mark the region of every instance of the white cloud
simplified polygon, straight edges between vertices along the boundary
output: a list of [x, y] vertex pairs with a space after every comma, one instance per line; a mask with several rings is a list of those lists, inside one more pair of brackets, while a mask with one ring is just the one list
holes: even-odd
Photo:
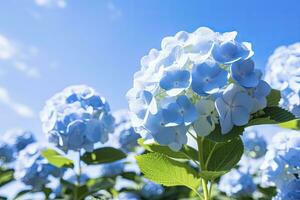
[[35, 2], [38, 6], [45, 7], [52, 7], [65, 8], [67, 4], [66, 1], [67, 0], [35, 0]]
[[118, 7], [111, 1], [109, 1], [107, 5], [107, 8], [109, 12], [110, 18], [113, 20], [120, 18], [122, 15], [122, 10]]
[[29, 107], [28, 106], [21, 103], [17, 102], [11, 98], [8, 92], [5, 88], [1, 87], [0, 88], [0, 103], [4, 104], [5, 105], [12, 109], [15, 113], [22, 117], [26, 118], [30, 118], [34, 117], [34, 111]]
[[6, 36], [0, 35], [0, 60], [6, 60], [12, 58], [15, 53], [15, 49], [14, 45], [5, 37]]
[[[39, 52], [38, 48], [33, 46], [27, 47], [21, 47], [17, 45], [11, 40], [3, 35], [0, 34], [0, 61], [4, 61], [8, 63], [5, 64], [8, 65], [23, 73], [29, 77], [34, 78], [38, 78], [40, 77], [40, 73], [38, 69], [33, 67], [29, 66], [28, 62], [30, 62], [31, 61], [33, 57], [37, 56]], [[3, 71], [3, 66], [1, 70]]]

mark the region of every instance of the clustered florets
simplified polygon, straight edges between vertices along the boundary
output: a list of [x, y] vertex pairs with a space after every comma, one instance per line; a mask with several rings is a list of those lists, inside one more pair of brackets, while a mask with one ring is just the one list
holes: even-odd
[[240, 43], [235, 40], [237, 33], [233, 32], [221, 34], [204, 27], [202, 27], [192, 33], [178, 32], [175, 36], [163, 38], [161, 45], [161, 50], [152, 49], [147, 56], [143, 57], [141, 61], [142, 69], [134, 75], [134, 86], [127, 94], [133, 125], [139, 133], [150, 133], [158, 143], [168, 146], [174, 150], [179, 150], [183, 144], [187, 144], [187, 131], [195, 132], [202, 137], [211, 133], [219, 122], [222, 134], [226, 134], [235, 126], [246, 125], [250, 119], [252, 114], [267, 106], [266, 96], [270, 93], [271, 88], [265, 81], [261, 80], [262, 74], [260, 70], [256, 69], [251, 58], [253, 54], [250, 43], [244, 42]]
[[59, 148], [66, 152], [66, 151], [71, 150], [78, 151], [83, 148], [87, 151], [93, 151], [94, 144], [98, 142], [105, 143], [108, 139], [108, 134], [113, 132], [114, 126], [114, 119], [110, 112], [109, 106], [105, 99], [98, 94], [90, 87], [83, 85], [73, 86], [64, 89], [62, 92], [58, 93], [46, 102], [46, 105], [41, 113], [41, 118], [43, 125], [43, 131], [47, 134], [49, 141], [55, 144]]
[[300, 117], [300, 43], [296, 43], [289, 46], [284, 46], [278, 47], [270, 57], [266, 69], [266, 75], [265, 79], [269, 82], [272, 87], [281, 91], [282, 95], [282, 100], [281, 98], [280, 104], [287, 109], [291, 110], [295, 116]]

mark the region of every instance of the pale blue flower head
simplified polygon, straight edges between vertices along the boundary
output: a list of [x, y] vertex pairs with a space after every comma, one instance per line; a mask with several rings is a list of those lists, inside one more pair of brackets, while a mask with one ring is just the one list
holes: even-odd
[[160, 87], [165, 90], [166, 90], [166, 93], [170, 96], [175, 96], [180, 94], [180, 93], [190, 87], [191, 79], [190, 72], [187, 70], [177, 69], [173, 69], [165, 72], [164, 76], [161, 78], [160, 83]]
[[254, 131], [245, 131], [242, 138], [243, 139], [245, 155], [251, 158], [256, 158], [254, 159], [260, 158], [264, 156], [267, 150], [267, 143], [263, 136], [258, 135], [258, 133]]
[[277, 186], [279, 189], [285, 186], [286, 182], [293, 180], [298, 178], [300, 174], [300, 160], [299, 156], [300, 150], [300, 137], [299, 132], [288, 131], [284, 132], [278, 134], [274, 136], [272, 142], [268, 148], [264, 161], [261, 167], [262, 173], [262, 184], [268, 186]]
[[36, 140], [32, 132], [28, 131], [26, 131], [19, 129], [13, 129], [5, 132], [3, 137], [5, 141], [6, 141], [10, 144], [15, 146], [17, 151], [21, 151], [23, 149], [28, 145], [32, 143], [36, 142]]
[[287, 183], [286, 183], [285, 187], [283, 187], [273, 199], [274, 200], [299, 200], [300, 198], [300, 179], [296, 179], [291, 181]]
[[23, 150], [19, 154], [15, 164], [15, 171], [14, 175], [17, 180], [21, 181], [25, 184], [32, 187], [32, 191], [41, 191], [43, 188], [49, 181], [50, 176], [58, 177], [58, 178], [62, 176], [65, 170], [65, 169], [56, 167], [48, 163], [46, 159], [42, 157], [40, 153], [42, 149], [42, 147], [35, 143], [29, 145]]
[[252, 110], [253, 106], [253, 101], [251, 97], [247, 94], [246, 90], [239, 86], [235, 84], [231, 84], [226, 88], [221, 97], [217, 98], [215, 104], [219, 117], [221, 128], [222, 135], [227, 133], [232, 129], [234, 125], [239, 126], [241, 126], [247, 124], [250, 118], [250, 114]]
[[164, 190], [163, 186], [160, 185], [153, 182], [147, 180], [145, 184], [143, 186], [141, 190], [141, 192], [142, 196], [148, 199], [155, 199], [159, 197], [163, 194], [165, 190]]
[[226, 193], [227, 196], [232, 197], [240, 198], [243, 197], [247, 197], [251, 196], [256, 189], [256, 186], [250, 174], [236, 169], [233, 169], [228, 173], [221, 177], [218, 187], [222, 192]]
[[125, 166], [124, 161], [118, 161], [111, 163], [107, 163], [99, 165], [99, 176], [102, 177], [112, 177], [116, 176], [120, 174], [124, 171]]
[[281, 46], [277, 48], [274, 52], [269, 58], [266, 68], [265, 75], [265, 79], [273, 88], [281, 91], [282, 97], [281, 102], [280, 100], [280, 105], [287, 109], [291, 111], [298, 117], [300, 117], [300, 66], [300, 43], [296, 43], [288, 46]]
[[255, 69], [255, 67], [254, 62], [250, 59], [246, 59], [248, 60], [241, 60], [236, 62], [231, 65], [231, 75], [233, 79], [234, 80], [241, 86], [248, 88], [255, 87], [258, 85], [261, 76], [261, 72], [257, 69]]
[[228, 75], [227, 71], [221, 68], [218, 64], [213, 61], [205, 61], [207, 62], [200, 63], [193, 67], [192, 76], [192, 87], [193, 91], [200, 95], [204, 96], [218, 92], [220, 88], [221, 88], [227, 84], [227, 75]]
[[225, 64], [228, 64], [233, 63], [241, 59], [245, 59], [249, 58], [254, 54], [251, 48], [251, 44], [246, 42], [241, 43], [237, 43], [239, 42], [232, 40], [228, 40], [230, 41], [224, 41], [220, 43], [215, 43], [214, 47], [212, 51], [213, 58], [218, 62]]
[[7, 163], [9, 163], [15, 160], [15, 153], [16, 151], [15, 146], [11, 145], [4, 141], [0, 140], [0, 164]]
[[78, 151], [83, 148], [87, 151], [92, 151], [95, 143], [99, 142], [104, 143], [108, 140], [108, 134], [113, 132], [114, 124], [114, 119], [110, 112], [109, 106], [105, 99], [98, 94], [90, 87], [83, 85], [71, 86], [58, 93], [48, 100], [44, 108], [41, 113], [41, 120], [43, 124], [43, 130], [47, 135], [50, 142], [55, 144], [57, 147], [66, 152], [70, 150]]
[[[237, 32], [220, 33], [215, 32], [208, 28], [201, 27], [194, 32], [190, 33], [182, 31], [173, 36], [169, 36], [163, 39], [160, 50], [152, 49], [149, 53], [141, 59], [141, 70], [134, 74], [133, 88], [128, 91], [127, 95], [131, 120], [134, 128], [140, 135], [150, 134], [159, 144], [168, 146], [173, 150], [179, 150], [186, 142], [187, 138], [186, 134], [187, 130], [194, 132], [202, 136], [206, 136], [212, 132], [215, 128], [215, 124], [220, 122], [223, 134], [228, 132], [232, 129], [234, 125], [239, 126], [247, 124], [254, 109], [254, 103], [256, 108], [263, 108], [265, 103], [265, 91], [261, 85], [258, 87], [261, 75], [258, 71], [254, 69], [254, 63], [249, 59], [253, 54], [251, 48], [251, 44], [244, 42], [239, 44], [235, 39]], [[199, 103], [204, 100], [209, 100], [216, 105], [218, 112], [216, 112], [215, 106], [209, 106]], [[234, 81], [234, 87], [230, 84]]]

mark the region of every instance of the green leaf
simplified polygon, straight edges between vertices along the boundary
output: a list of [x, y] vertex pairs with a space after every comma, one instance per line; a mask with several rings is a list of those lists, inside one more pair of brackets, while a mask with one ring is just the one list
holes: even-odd
[[52, 149], [45, 149], [44, 151], [43, 149], [41, 153], [43, 157], [47, 159], [49, 163], [59, 168], [65, 167], [68, 168], [74, 168], [74, 164], [73, 161], [67, 158], [60, 154], [56, 151]]
[[0, 169], [0, 187], [14, 180], [14, 175], [13, 177], [14, 171], [13, 169], [8, 169], [6, 170]]
[[240, 136], [229, 141], [223, 142], [218, 142], [212, 141], [208, 139], [203, 138], [201, 147], [200, 147], [199, 151], [203, 151], [203, 160], [205, 164], [205, 170], [200, 172], [200, 177], [209, 180], [213, 180], [218, 177], [224, 174], [234, 168], [241, 158], [244, 151], [243, 143]]
[[296, 119], [294, 115], [290, 112], [280, 107], [266, 107], [264, 110], [265, 114], [272, 120], [278, 123], [280, 123], [290, 121]]
[[208, 171], [204, 170], [204, 171], [199, 172], [199, 176], [202, 178], [206, 180], [214, 180], [219, 177], [227, 173], [229, 171]]
[[278, 90], [272, 89], [269, 95], [266, 97], [267, 101], [267, 107], [279, 106], [278, 105], [281, 98], [281, 92]]
[[292, 120], [287, 122], [281, 123], [279, 125], [280, 127], [290, 129], [296, 130], [300, 130], [300, 119], [295, 119], [297, 120]]
[[164, 146], [160, 145], [157, 143], [151, 143], [149, 144], [145, 143], [144, 139], [142, 138], [141, 137], [138, 141], [138, 144], [142, 146], [147, 150], [151, 152], [155, 152], [163, 154], [168, 156], [169, 157], [179, 159], [189, 159], [198, 160], [198, 152], [193, 148], [189, 146], [185, 145], [183, 147], [180, 151], [176, 152], [171, 150], [168, 146]]
[[113, 162], [126, 158], [126, 154], [122, 151], [114, 148], [112, 147], [104, 147], [96, 149], [92, 152], [85, 152], [81, 158], [82, 162], [83, 161], [87, 164], [95, 165], [96, 164], [108, 163]]
[[213, 132], [211, 132], [208, 136], [204, 137], [206, 138], [213, 141], [218, 142], [225, 142], [233, 139], [238, 137], [243, 134], [245, 126], [234, 126], [231, 131], [223, 135], [221, 132], [221, 128], [219, 124], [216, 124], [216, 126]]
[[139, 166], [141, 170], [145, 175], [145, 177], [157, 183], [167, 186], [185, 186], [193, 190], [193, 191], [197, 191], [200, 184], [200, 180], [197, 175], [197, 172], [192, 168], [188, 164], [177, 161], [167, 157], [166, 155], [158, 153], [149, 153], [135, 157]]

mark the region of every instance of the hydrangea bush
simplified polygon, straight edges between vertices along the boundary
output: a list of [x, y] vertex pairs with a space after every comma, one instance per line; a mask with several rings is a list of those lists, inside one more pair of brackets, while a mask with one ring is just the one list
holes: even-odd
[[[262, 72], [256, 68], [253, 59], [254, 54], [250, 43], [236, 41], [237, 32], [217, 33], [206, 27], [202, 27], [191, 33], [181, 31], [174, 36], [166, 37], [162, 41], [160, 50], [153, 49], [141, 59], [141, 70], [134, 74], [133, 88], [128, 91], [127, 95], [132, 123], [136, 131], [143, 135], [148, 135], [154, 139], [155, 143], [150, 144], [145, 141], [139, 142], [148, 150], [153, 152], [137, 157], [138, 164], [147, 178], [167, 186], [182, 185], [187, 186], [200, 196], [199, 187], [201, 182], [203, 195], [205, 200], [210, 199], [209, 186], [211, 188], [216, 179], [226, 173], [237, 164], [243, 154], [244, 146], [240, 139], [245, 127], [261, 124], [278, 124], [296, 119], [294, 115], [279, 107], [280, 92], [271, 88], [267, 82], [262, 79]], [[188, 134], [198, 143], [197, 149], [187, 146]], [[198, 166], [196, 170], [186, 164], [176, 160], [177, 158], [189, 160]], [[253, 148], [249, 141], [247, 148]], [[173, 171], [172, 175], [168, 171]]]

